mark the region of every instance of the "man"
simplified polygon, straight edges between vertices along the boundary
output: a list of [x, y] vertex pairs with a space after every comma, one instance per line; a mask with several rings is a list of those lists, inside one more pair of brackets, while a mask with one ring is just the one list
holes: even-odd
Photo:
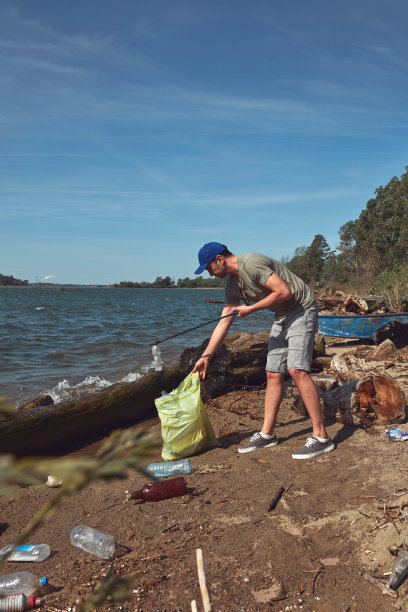
[[[314, 295], [308, 286], [280, 262], [259, 253], [249, 253], [237, 256], [231, 253], [224, 244], [210, 241], [201, 248], [198, 255], [199, 265], [194, 274], [200, 274], [206, 269], [212, 277], [227, 278], [223, 316], [235, 313], [242, 318], [262, 309], [269, 309], [277, 315], [271, 329], [266, 366], [267, 386], [265, 396], [264, 419], [261, 431], [254, 434], [246, 444], [238, 448], [238, 452], [243, 453], [279, 444], [274, 430], [283, 393], [284, 374], [288, 372], [296, 384], [312, 422], [313, 434], [299, 451], [291, 455], [295, 459], [307, 459], [333, 450], [335, 446], [325, 430], [317, 388], [309, 374], [317, 325], [318, 308]], [[201, 378], [205, 379], [208, 363], [222, 343], [235, 317], [221, 318], [213, 332], [205, 352], [195, 364], [193, 372], [199, 372]]]

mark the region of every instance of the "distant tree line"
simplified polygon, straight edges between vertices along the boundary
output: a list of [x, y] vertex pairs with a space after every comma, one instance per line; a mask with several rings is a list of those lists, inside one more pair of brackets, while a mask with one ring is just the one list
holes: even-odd
[[182, 279], [178, 279], [176, 282], [168, 276], [164, 277], [157, 277], [155, 281], [151, 282], [139, 282], [123, 281], [117, 284], [114, 284], [113, 287], [118, 288], [221, 288], [225, 286], [225, 279], [219, 279], [214, 277], [204, 278], [200, 276], [193, 278], [186, 277]]
[[357, 219], [348, 221], [339, 230], [340, 241], [335, 251], [331, 250], [324, 236], [317, 233], [310, 245], [298, 247], [292, 258], [284, 258], [283, 262], [298, 276], [315, 287], [331, 286], [338, 287], [345, 284], [371, 288], [371, 292], [383, 295], [393, 289], [408, 295], [408, 165], [406, 171], [400, 178], [393, 177], [385, 187], [381, 186], [375, 190], [375, 197], [369, 200]]
[[8, 276], [6, 275], [0, 274], [0, 286], [23, 286], [28, 285], [28, 280], [23, 280], [17, 279], [12, 276]]

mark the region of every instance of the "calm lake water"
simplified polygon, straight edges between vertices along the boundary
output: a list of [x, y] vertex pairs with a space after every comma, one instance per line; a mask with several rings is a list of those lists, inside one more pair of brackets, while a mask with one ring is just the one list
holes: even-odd
[[[12, 405], [17, 405], [46, 393], [50, 394], [56, 403], [120, 381], [133, 381], [146, 373], [152, 366], [151, 345], [157, 341], [220, 316], [223, 304], [206, 302], [210, 299], [223, 300], [224, 292], [218, 289], [132, 289], [78, 288], [61, 291], [55, 289], [23, 288], [0, 288], [0, 395], [7, 396]], [[204, 339], [209, 338], [215, 322], [160, 344], [163, 360], [177, 359], [185, 348], [199, 345]], [[270, 327], [273, 314], [264, 311], [234, 322], [229, 333], [261, 331]]]

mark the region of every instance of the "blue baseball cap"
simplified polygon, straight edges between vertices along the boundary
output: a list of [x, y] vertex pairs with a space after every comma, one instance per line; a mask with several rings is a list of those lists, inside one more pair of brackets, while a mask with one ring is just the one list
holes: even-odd
[[226, 246], [218, 242], [211, 242], [206, 244], [199, 250], [198, 257], [200, 265], [194, 273], [198, 275], [202, 273], [213, 259], [225, 250], [227, 250]]

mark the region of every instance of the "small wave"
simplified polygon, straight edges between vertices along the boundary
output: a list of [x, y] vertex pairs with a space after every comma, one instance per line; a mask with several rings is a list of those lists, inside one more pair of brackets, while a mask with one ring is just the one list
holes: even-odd
[[95, 392], [111, 385], [111, 382], [98, 376], [87, 376], [84, 380], [77, 384], [71, 386], [69, 382], [65, 379], [57, 384], [54, 388], [47, 392], [52, 398], [55, 404], [57, 404], [65, 400], [74, 399], [78, 399], [86, 393]]
[[133, 382], [141, 378], [142, 376], [141, 374], [135, 373], [129, 373], [118, 382]]
[[45, 307], [43, 306], [39, 306], [35, 308], [37, 311], [45, 310]]

